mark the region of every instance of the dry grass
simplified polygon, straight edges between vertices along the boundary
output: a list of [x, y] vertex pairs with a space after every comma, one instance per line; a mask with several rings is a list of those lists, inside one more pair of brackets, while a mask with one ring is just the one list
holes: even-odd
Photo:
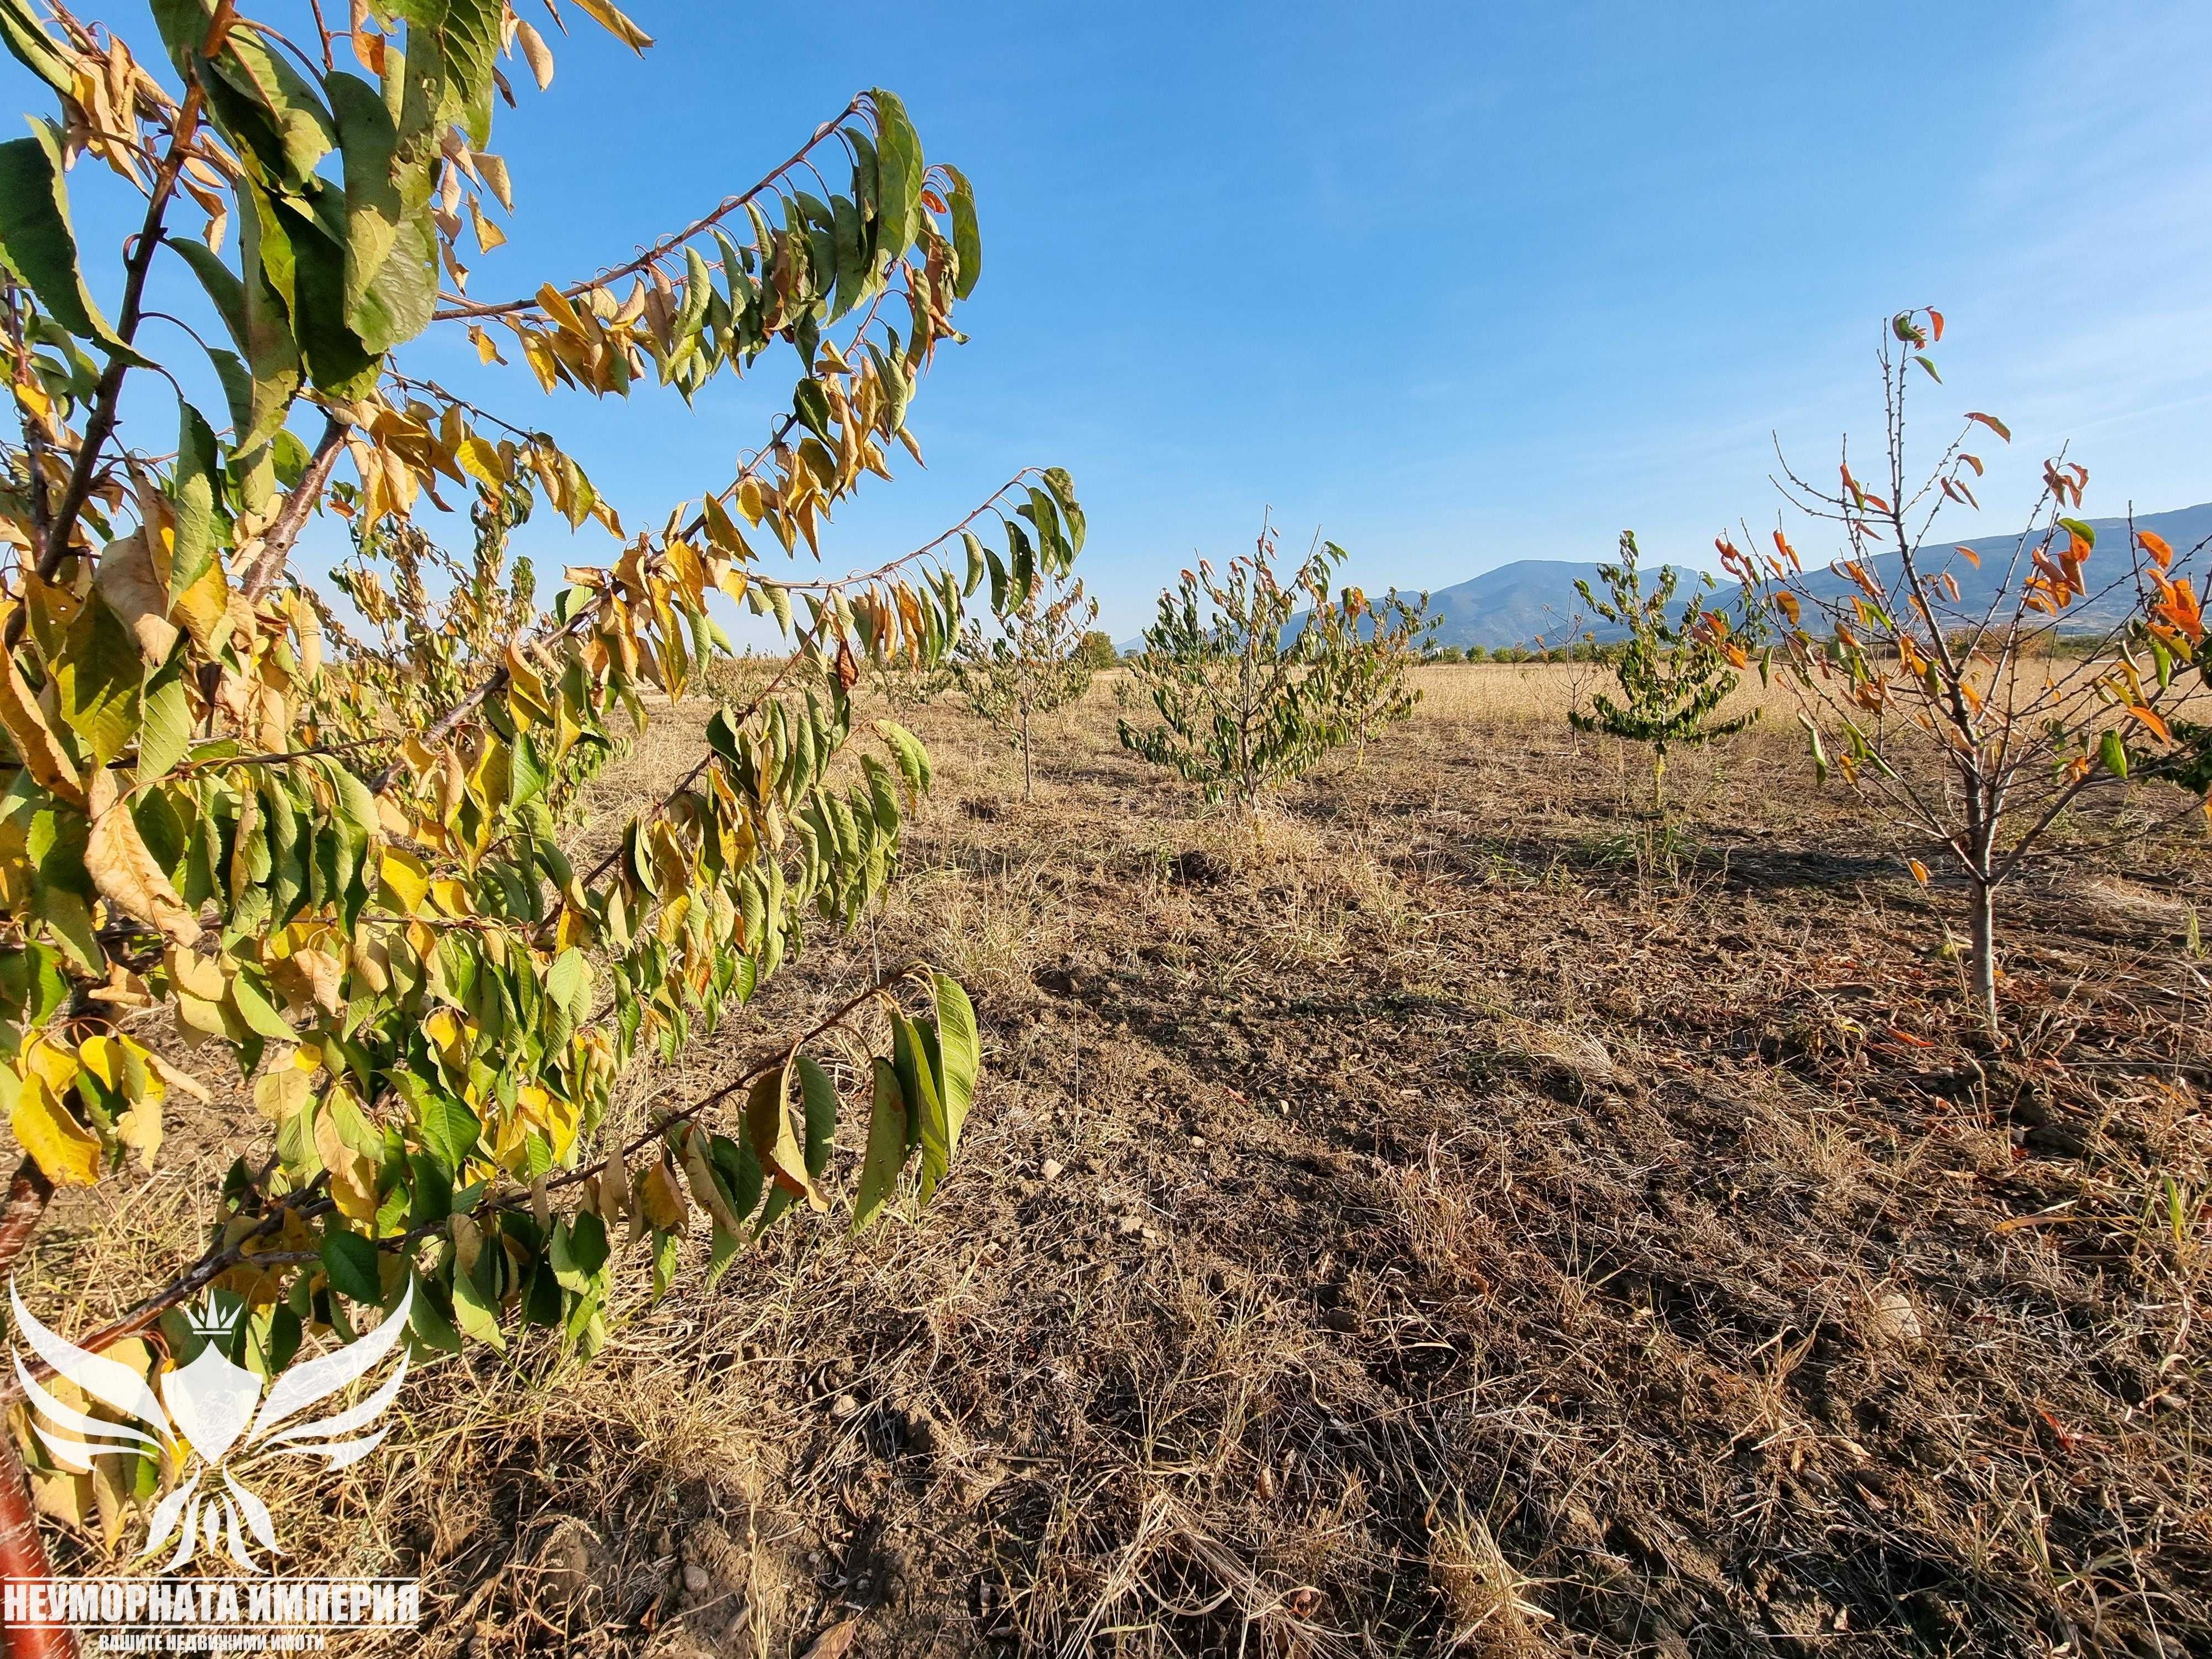
[[[890, 904], [852, 939], [816, 937], [777, 996], [636, 1091], [690, 1094], [884, 959], [931, 953], [969, 976], [985, 1027], [988, 1079], [954, 1178], [931, 1210], [849, 1243], [836, 1226], [787, 1225], [707, 1294], [690, 1283], [653, 1308], [630, 1273], [606, 1354], [570, 1370], [532, 1341], [421, 1368], [390, 1452], [289, 1498], [291, 1570], [422, 1572], [434, 1616], [410, 1653], [798, 1654], [851, 1619], [867, 1655], [2185, 1654], [2212, 1647], [2212, 1495], [2199, 1383], [2212, 1243], [2205, 982], [2185, 941], [2212, 875], [2196, 839], [2142, 843], [2077, 878], [2062, 860], [2015, 901], [2006, 992], [2022, 1050], [2002, 1060], [1960, 1037], [1957, 966], [1941, 957], [1942, 893], [1922, 894], [1840, 799], [1812, 791], [1786, 735], [1745, 738], [1676, 765], [1683, 820], [1664, 845], [1635, 836], [1636, 762], [1564, 729], [1568, 668], [1429, 668], [1418, 723], [1240, 826], [1117, 752], [1110, 680], [1042, 740], [1039, 798], [1022, 803], [1012, 755], [942, 708], [906, 716], [932, 741], [940, 781]], [[229, 1104], [177, 1132], [178, 1161], [149, 1182], [76, 1201], [40, 1244], [40, 1306], [73, 1328], [112, 1308], [191, 1243], [191, 1201], [257, 1127]], [[700, 708], [666, 713], [601, 786], [581, 839], [688, 762]]]

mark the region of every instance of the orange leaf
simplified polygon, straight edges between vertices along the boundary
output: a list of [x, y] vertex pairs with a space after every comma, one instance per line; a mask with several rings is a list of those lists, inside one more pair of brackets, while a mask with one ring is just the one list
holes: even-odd
[[1978, 411], [1969, 411], [1966, 416], [1966, 420], [1981, 423], [1997, 434], [2002, 440], [2009, 443], [2011, 435], [2008, 428], [1999, 419], [1990, 415]]
[[1966, 559], [1976, 568], [1980, 568], [1980, 562], [1978, 555], [1970, 549], [1963, 545], [1954, 547], [1954, 551]]
[[2146, 706], [2124, 704], [2124, 712], [2133, 717], [2163, 740], [2169, 743], [2172, 740], [2170, 730], [2161, 716], [2154, 710]]
[[2171, 546], [2162, 537], [2149, 532], [2137, 532], [2136, 538], [2144, 551], [2162, 571], [2168, 567], [2173, 556]]
[[1929, 308], [1926, 313], [1930, 319], [1932, 332], [1931, 343], [1941, 342], [1944, 330], [1944, 318], [1941, 312]]

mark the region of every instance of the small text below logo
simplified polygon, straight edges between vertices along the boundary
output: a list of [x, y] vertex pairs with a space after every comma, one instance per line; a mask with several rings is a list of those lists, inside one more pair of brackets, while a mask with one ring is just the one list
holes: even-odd
[[419, 1580], [366, 1579], [46, 1577], [0, 1579], [0, 1629], [74, 1627], [80, 1630], [189, 1629], [258, 1630], [415, 1627], [421, 1620]]

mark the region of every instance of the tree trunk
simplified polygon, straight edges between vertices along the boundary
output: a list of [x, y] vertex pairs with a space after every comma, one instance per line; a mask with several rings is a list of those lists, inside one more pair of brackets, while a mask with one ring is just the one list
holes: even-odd
[[[13, 1433], [0, 1423], [0, 1577], [8, 1580], [42, 1580], [51, 1577], [51, 1568], [43, 1547], [26, 1472]], [[0, 1626], [0, 1654], [6, 1659], [76, 1659], [78, 1650], [73, 1632], [66, 1627]]]
[[[25, 1469], [16, 1443], [0, 1408], [0, 1579], [42, 1579], [51, 1576]], [[52, 1194], [52, 1186], [33, 1159], [25, 1157], [10, 1179], [4, 1210], [0, 1210], [0, 1277], [9, 1273], [40, 1224]], [[78, 1648], [71, 1631], [0, 1626], [0, 1659], [75, 1659]]]
[[1976, 1010], [1990, 1038], [1998, 1039], [2000, 1030], [1996, 991], [1996, 961], [1994, 935], [1994, 890], [1985, 880], [1975, 876], [1971, 879], [1972, 933], [1971, 963], [1972, 995]]

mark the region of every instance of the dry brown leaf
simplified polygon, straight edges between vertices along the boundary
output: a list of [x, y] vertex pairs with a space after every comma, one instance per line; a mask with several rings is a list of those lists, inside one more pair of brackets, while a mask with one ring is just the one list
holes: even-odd
[[197, 915], [183, 900], [146, 845], [125, 802], [118, 796], [112, 772], [104, 768], [94, 770], [88, 806], [93, 820], [85, 857], [86, 867], [101, 896], [113, 907], [159, 931], [174, 945], [191, 945], [202, 932]]
[[553, 57], [540, 34], [527, 21], [518, 21], [517, 35], [524, 56], [540, 89], [550, 88], [555, 72]]
[[167, 660], [180, 630], [168, 618], [167, 598], [155, 573], [143, 528], [108, 544], [100, 556], [95, 579], [100, 592], [132, 634], [146, 662], [157, 665]]

